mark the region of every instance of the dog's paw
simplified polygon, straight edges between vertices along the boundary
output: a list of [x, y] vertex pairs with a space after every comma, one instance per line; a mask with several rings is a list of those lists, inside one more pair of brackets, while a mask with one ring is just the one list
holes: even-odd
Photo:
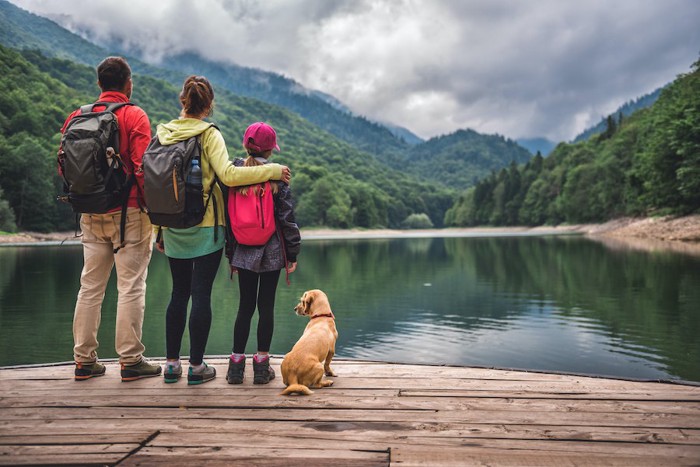
[[325, 376], [337, 376], [337, 375], [330, 367], [326, 369], [325, 370]]
[[334, 382], [331, 380], [322, 380], [321, 383], [321, 387], [327, 387], [332, 386]]

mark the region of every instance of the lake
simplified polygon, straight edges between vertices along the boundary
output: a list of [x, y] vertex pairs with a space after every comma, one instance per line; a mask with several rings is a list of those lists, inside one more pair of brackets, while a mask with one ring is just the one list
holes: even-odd
[[[700, 382], [700, 260], [698, 256], [668, 251], [639, 251], [611, 247], [583, 236], [530, 236], [304, 240], [297, 271], [291, 275], [291, 287], [281, 279], [277, 295], [275, 331], [270, 352], [279, 356], [289, 351], [303, 331], [308, 319], [296, 316], [292, 309], [305, 289], [320, 288], [328, 294], [340, 331], [336, 352], [339, 357], [399, 362], [460, 365], [578, 373], [640, 379], [675, 379]], [[82, 263], [82, 248], [78, 245], [0, 248], [0, 366], [72, 360], [72, 317]], [[155, 251], [149, 269], [144, 336], [147, 357], [163, 357], [165, 352], [164, 322], [171, 280], [166, 258]], [[213, 322], [206, 354], [223, 355], [230, 353], [238, 296], [236, 278], [231, 280], [224, 260], [213, 290]], [[114, 273], [104, 301], [99, 354], [101, 358], [114, 358], [115, 277]], [[256, 351], [255, 320], [246, 352]], [[189, 342], [185, 338], [182, 354], [188, 354]]]

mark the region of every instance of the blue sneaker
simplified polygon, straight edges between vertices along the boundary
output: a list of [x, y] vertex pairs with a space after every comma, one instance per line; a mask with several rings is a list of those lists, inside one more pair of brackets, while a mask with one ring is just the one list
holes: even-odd
[[182, 366], [180, 365], [174, 366], [176, 365], [170, 365], [166, 363], [165, 367], [164, 376], [164, 383], [174, 383], [178, 382], [182, 375]]
[[208, 366], [204, 361], [203, 363], [203, 367], [200, 371], [195, 371], [192, 366], [189, 367], [188, 374], [188, 385], [196, 385], [205, 383], [214, 379], [216, 375], [216, 368]]

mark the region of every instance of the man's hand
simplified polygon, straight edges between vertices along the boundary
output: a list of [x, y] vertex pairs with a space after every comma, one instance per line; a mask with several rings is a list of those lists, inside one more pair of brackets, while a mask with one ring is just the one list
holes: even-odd
[[156, 249], [162, 253], [164, 253], [164, 243], [161, 239], [161, 241], [155, 243], [155, 245]]

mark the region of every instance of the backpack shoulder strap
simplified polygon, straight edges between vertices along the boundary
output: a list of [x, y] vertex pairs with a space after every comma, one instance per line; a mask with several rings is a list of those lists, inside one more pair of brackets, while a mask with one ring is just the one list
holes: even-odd
[[202, 141], [201, 143], [202, 137], [202, 136], [208, 129], [213, 127], [214, 128], [218, 131], [220, 132], [220, 129], [213, 123], [208, 123], [208, 127], [204, 129], [201, 133], [195, 136], [198, 150], [196, 155], [195, 157], [199, 160], [201, 161], [201, 157], [203, 150]]
[[132, 102], [98, 102], [94, 105], [100, 104], [105, 105], [106, 108], [105, 111], [114, 112], [118, 109], [125, 106], [132, 106], [136, 105]]
[[113, 112], [120, 108], [124, 106], [131, 106], [136, 105], [132, 102], [114, 102], [98, 101], [91, 104], [84, 105], [80, 107], [81, 113], [82, 114], [93, 112], [94, 106], [101, 105], [106, 107], [105, 111]]

